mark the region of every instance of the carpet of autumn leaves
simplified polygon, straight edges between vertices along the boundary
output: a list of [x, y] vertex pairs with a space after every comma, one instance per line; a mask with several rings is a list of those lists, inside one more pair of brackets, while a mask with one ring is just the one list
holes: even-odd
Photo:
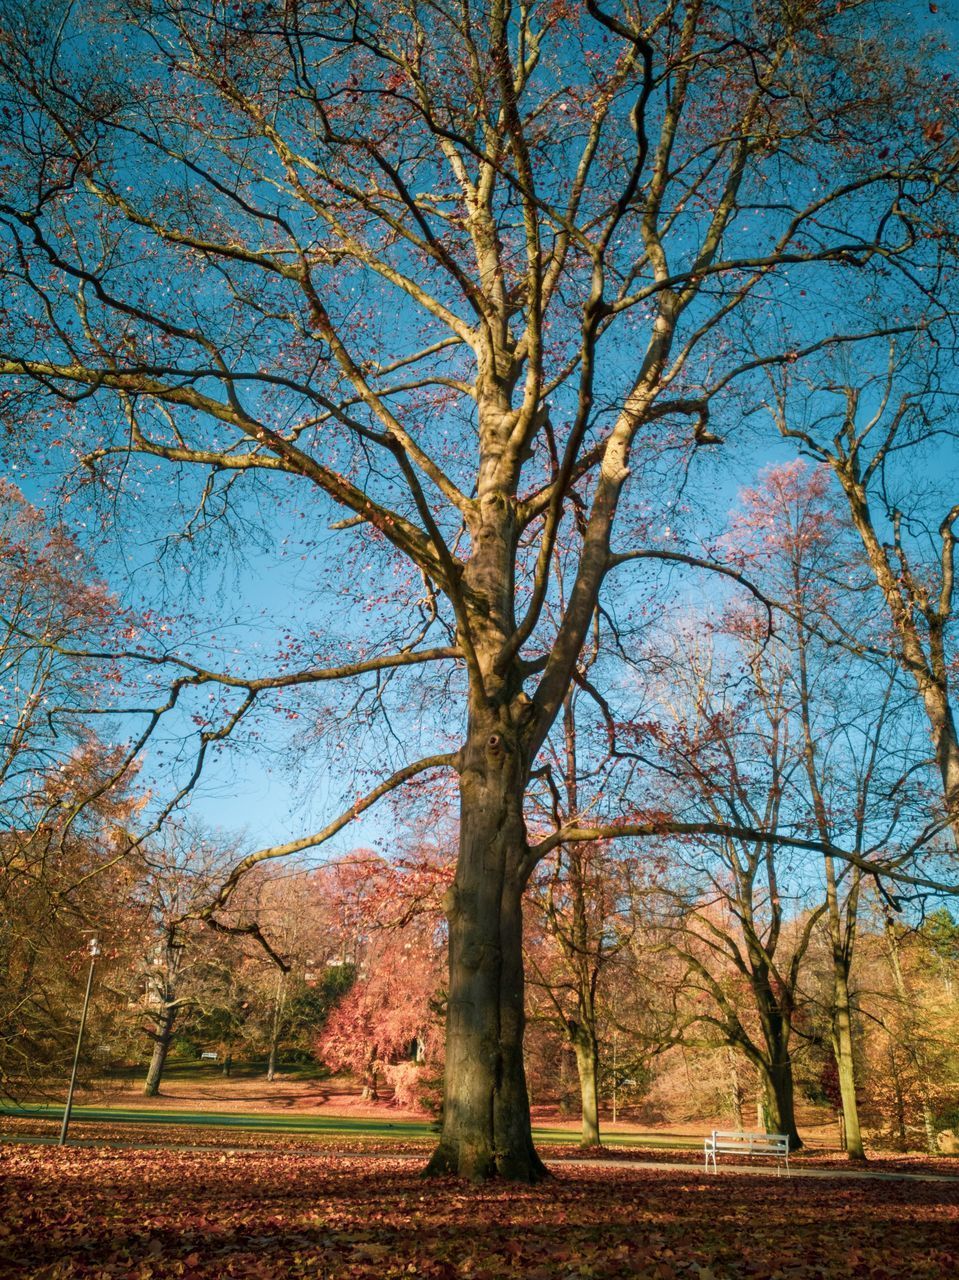
[[528, 1190], [504, 1186], [470, 1188], [454, 1181], [422, 1181], [416, 1161], [247, 1151], [224, 1153], [41, 1148], [8, 1146], [0, 1155], [0, 1276], [29, 1280], [200, 1277], [308, 1277], [312, 1280], [413, 1276], [439, 1279], [521, 1277], [531, 1280], [634, 1276], [658, 1280], [805, 1280], [817, 1277], [911, 1277], [933, 1280], [959, 1275], [959, 1182], [809, 1180], [665, 1170], [562, 1168], [545, 1184]]

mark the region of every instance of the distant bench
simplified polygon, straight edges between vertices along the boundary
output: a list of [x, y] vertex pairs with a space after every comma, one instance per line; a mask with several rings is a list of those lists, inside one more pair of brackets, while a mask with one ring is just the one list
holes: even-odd
[[718, 1153], [742, 1155], [774, 1155], [777, 1159], [777, 1174], [784, 1163], [788, 1174], [789, 1136], [784, 1134], [739, 1131], [731, 1132], [714, 1131], [704, 1140], [705, 1162], [705, 1170], [709, 1170], [711, 1159], [713, 1172], [717, 1172], [716, 1157]]

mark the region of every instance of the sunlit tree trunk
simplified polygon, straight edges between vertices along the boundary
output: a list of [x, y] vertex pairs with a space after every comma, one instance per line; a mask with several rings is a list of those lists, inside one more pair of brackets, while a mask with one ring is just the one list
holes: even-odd
[[582, 1129], [581, 1146], [600, 1146], [598, 1077], [599, 1079], [599, 1046], [589, 1023], [572, 1023], [570, 1029], [570, 1036], [576, 1058], [581, 1100]]
[[744, 1118], [744, 1095], [740, 1079], [734, 1050], [730, 1047], [726, 1050], [729, 1071], [730, 1089], [730, 1098], [734, 1121], [737, 1130], [745, 1129]]
[[153, 1034], [153, 1049], [144, 1088], [144, 1095], [151, 1097], [157, 1096], [171, 1043], [177, 1010], [173, 1002], [167, 1002], [162, 1011]]
[[561, 1116], [565, 1117], [570, 1113], [569, 1079], [569, 1067], [567, 1046], [563, 1044], [559, 1057], [558, 1086], [558, 1111]]
[[[565, 980], [575, 989], [576, 1015], [565, 1019], [566, 1033], [576, 1059], [581, 1115], [581, 1146], [600, 1146], [599, 1103], [599, 1040], [597, 1028], [596, 988], [605, 959], [601, 924], [598, 932], [592, 924], [591, 915], [601, 920], [603, 914], [602, 893], [597, 885], [589, 880], [590, 855], [587, 847], [571, 844], [565, 852], [565, 875], [561, 891], [565, 901], [558, 910], [551, 897], [546, 912], [547, 926], [564, 958]], [[573, 816], [579, 812], [579, 771], [575, 699], [571, 691], [563, 700], [564, 784], [567, 814]], [[564, 863], [562, 852], [559, 865]]]
[[427, 1171], [450, 1172], [475, 1180], [495, 1175], [533, 1183], [546, 1174], [533, 1146], [523, 1058], [524, 982], [521, 903], [525, 886], [527, 848], [522, 806], [525, 777], [515, 737], [487, 717], [476, 717], [460, 773], [461, 823], [460, 849], [455, 881], [447, 897], [450, 955], [443, 1127], [440, 1142]]
[[833, 1000], [831, 1038], [837, 1070], [842, 1116], [842, 1134], [844, 1148], [850, 1159], [866, 1160], [860, 1125], [856, 1089], [853, 1022], [849, 985], [850, 960], [858, 905], [859, 871], [852, 871], [852, 884], [846, 905], [846, 922], [844, 927], [839, 902], [834, 860], [829, 856], [825, 860], [827, 896], [827, 917], [832, 956]]
[[[842, 1114], [842, 1139], [844, 1148], [850, 1159], [865, 1160], [860, 1128], [856, 1095], [853, 1030], [849, 990], [849, 976], [856, 929], [860, 876], [858, 869], [849, 870], [851, 883], [845, 903], [845, 913], [841, 904], [834, 857], [826, 855], [824, 859], [826, 887], [826, 916], [832, 960], [832, 1016], [831, 1039], [837, 1068]], [[818, 747], [813, 722], [809, 670], [809, 635], [804, 621], [808, 583], [803, 570], [803, 549], [800, 543], [793, 558], [791, 575], [795, 613], [795, 634], [800, 694], [800, 716], [803, 729], [805, 770], [819, 834], [825, 842], [831, 841], [832, 833], [828, 809], [823, 793]]]
[[285, 973], [281, 970], [278, 975], [274, 1003], [267, 1070], [267, 1081], [273, 1082], [276, 1072], [278, 1049], [282, 1018], [285, 1001]]
[[862, 1160], [866, 1158], [860, 1128], [856, 1091], [853, 1035], [847, 976], [838, 965], [834, 972], [834, 1000], [832, 1042], [837, 1069], [842, 1111], [844, 1146], [846, 1152], [851, 1159]]

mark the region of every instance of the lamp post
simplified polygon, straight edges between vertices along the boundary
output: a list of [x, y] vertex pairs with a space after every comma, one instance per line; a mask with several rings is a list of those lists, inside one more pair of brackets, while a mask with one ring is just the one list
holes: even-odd
[[82, 1041], [91, 993], [95, 964], [101, 952], [98, 940], [94, 937], [88, 944], [90, 963], [71, 1075], [58, 1145], [65, 1145], [72, 1109], [74, 1091], [82, 1045]]

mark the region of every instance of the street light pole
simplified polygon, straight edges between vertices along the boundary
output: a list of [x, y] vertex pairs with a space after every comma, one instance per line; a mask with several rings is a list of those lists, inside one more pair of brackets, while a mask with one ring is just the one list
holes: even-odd
[[64, 1110], [58, 1146], [65, 1145], [72, 1109], [73, 1099], [84, 1030], [91, 993], [96, 960], [101, 953], [98, 940], [94, 937], [89, 944], [90, 965], [87, 981], [67, 1098]]

